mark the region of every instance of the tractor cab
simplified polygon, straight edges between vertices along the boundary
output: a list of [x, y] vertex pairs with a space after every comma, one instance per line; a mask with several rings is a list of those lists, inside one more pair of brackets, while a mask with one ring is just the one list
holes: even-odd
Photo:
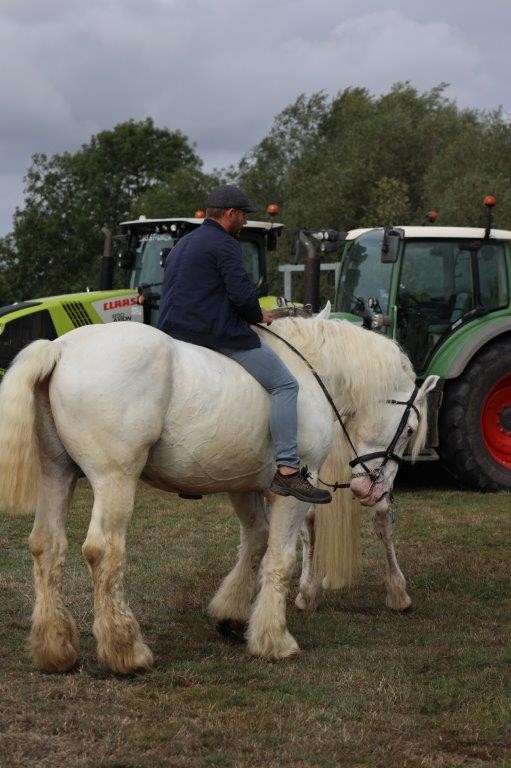
[[336, 311], [366, 326], [390, 335], [398, 341], [408, 354], [418, 374], [425, 373], [435, 354], [453, 334], [470, 322], [509, 306], [509, 247], [511, 231], [492, 230], [489, 238], [482, 228], [407, 226], [393, 229], [355, 230], [347, 234], [335, 307]]
[[[142, 216], [138, 219], [120, 223], [122, 248], [118, 261], [118, 267], [129, 271], [129, 287], [134, 290], [138, 290], [144, 313], [144, 321], [155, 325], [159, 307], [160, 291], [163, 280], [163, 273], [165, 262], [175, 244], [184, 236], [202, 224], [204, 217], [184, 218], [148, 219]], [[253, 284], [257, 288], [263, 306], [271, 308], [277, 305], [276, 297], [268, 297], [266, 252], [276, 249], [277, 239], [281, 234], [284, 225], [270, 221], [248, 221], [240, 233], [239, 238], [245, 266]]]

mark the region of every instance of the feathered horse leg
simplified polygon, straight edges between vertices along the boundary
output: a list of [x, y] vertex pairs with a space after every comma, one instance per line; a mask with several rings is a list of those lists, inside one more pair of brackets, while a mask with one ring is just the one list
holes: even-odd
[[373, 526], [375, 531], [382, 541], [387, 561], [387, 594], [386, 603], [389, 608], [396, 611], [405, 611], [410, 608], [412, 602], [406, 590], [406, 581], [398, 563], [394, 548], [393, 539], [393, 529], [392, 512], [390, 509], [385, 511], [375, 511], [373, 518]]
[[126, 528], [133, 509], [138, 474], [127, 476], [121, 473], [108, 472], [100, 476], [89, 477], [94, 493], [94, 504], [88, 531], [82, 550], [91, 572], [94, 586], [94, 605], [95, 617], [93, 630], [97, 643], [98, 660], [105, 667], [117, 673], [124, 674], [145, 671], [153, 665], [153, 655], [143, 640], [139, 625], [124, 596], [123, 585], [125, 554]]
[[272, 660], [279, 660], [295, 654], [299, 651], [298, 644], [289, 632], [286, 625], [286, 600], [292, 573], [296, 560], [296, 540], [298, 532], [303, 522], [309, 505], [294, 499], [271, 495], [271, 507], [268, 546], [261, 565], [261, 586], [250, 619], [247, 633], [248, 651], [253, 655]]
[[76, 664], [78, 653], [78, 634], [74, 620], [64, 605], [61, 594], [62, 573], [67, 551], [67, 542], [64, 525], [67, 512], [76, 481], [76, 472], [54, 466], [51, 471], [49, 466], [43, 466], [39, 491], [39, 496], [34, 524], [28, 542], [34, 562], [34, 578], [35, 600], [30, 637], [30, 647], [35, 666], [42, 671], [51, 672], [65, 672]]
[[268, 532], [266, 501], [262, 494], [252, 492], [230, 494], [231, 502], [240, 522], [240, 542], [237, 562], [229, 574], [225, 577], [210, 604], [208, 610], [209, 614], [217, 623], [219, 631], [228, 637], [241, 641], [250, 615], [253, 597], [257, 589], [260, 564], [267, 546]]
[[0, 421], [2, 450], [0, 454], [0, 506], [16, 511], [37, 511], [28, 544], [34, 561], [35, 604], [32, 619], [30, 645], [34, 663], [39, 669], [50, 672], [62, 672], [71, 668], [77, 660], [78, 638], [74, 621], [64, 605], [61, 594], [61, 582], [67, 547], [65, 520], [77, 475], [77, 469], [65, 451], [57, 435], [48, 398], [48, 379], [61, 354], [59, 344], [46, 340], [37, 340], [22, 350], [3, 379], [0, 391]]
[[317, 607], [319, 600], [322, 587], [321, 583], [322, 579], [314, 573], [313, 565], [315, 546], [315, 509], [313, 506], [309, 511], [300, 531], [302, 546], [302, 568], [299, 585], [299, 592], [295, 600], [295, 604], [298, 609], [304, 611], [314, 611]]

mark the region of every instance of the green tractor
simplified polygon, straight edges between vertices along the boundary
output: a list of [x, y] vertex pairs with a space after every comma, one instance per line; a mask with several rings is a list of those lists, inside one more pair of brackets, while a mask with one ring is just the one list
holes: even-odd
[[[98, 291], [94, 291], [27, 300], [0, 308], [0, 378], [4, 373], [12, 359], [25, 345], [38, 338], [54, 339], [77, 327], [89, 324], [131, 320], [155, 324], [159, 305], [159, 291], [162, 281], [165, 260], [171, 249], [180, 238], [200, 225], [203, 217], [148, 219], [142, 216], [138, 220], [121, 222], [119, 235], [113, 238], [107, 228], [102, 230], [105, 240]], [[248, 221], [240, 234], [240, 242], [247, 271], [259, 293], [261, 305], [270, 310], [278, 305], [277, 297], [268, 295], [266, 252], [275, 250], [283, 225], [272, 221]], [[118, 254], [117, 265], [126, 274], [125, 288], [113, 290], [115, 267], [113, 243]], [[275, 210], [276, 206], [269, 206], [270, 217]]]
[[340, 276], [335, 299], [335, 316], [349, 319], [397, 340], [410, 357], [420, 381], [432, 374], [438, 375], [440, 380], [431, 400], [429, 420], [429, 448], [424, 458], [440, 458], [444, 466], [463, 484], [482, 490], [511, 490], [511, 231], [491, 229], [493, 196], [485, 198], [489, 216], [486, 228], [408, 226], [378, 229], [361, 229], [348, 232], [343, 245]]

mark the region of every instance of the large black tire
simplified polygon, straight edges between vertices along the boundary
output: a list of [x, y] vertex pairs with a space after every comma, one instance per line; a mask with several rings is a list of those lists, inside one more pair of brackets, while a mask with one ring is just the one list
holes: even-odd
[[476, 356], [458, 379], [446, 383], [439, 421], [440, 455], [444, 465], [462, 484], [484, 491], [511, 490], [511, 338], [507, 337], [489, 346]]

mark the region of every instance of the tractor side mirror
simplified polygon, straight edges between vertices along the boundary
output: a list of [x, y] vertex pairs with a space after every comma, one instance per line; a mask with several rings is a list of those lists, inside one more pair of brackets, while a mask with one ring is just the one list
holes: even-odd
[[171, 249], [170, 247], [161, 248], [159, 262], [161, 267], [164, 268], [165, 266], [168, 255], [170, 253]]
[[131, 270], [135, 264], [136, 256], [136, 252], [132, 250], [128, 250], [121, 253], [118, 258], [118, 267], [125, 270]]
[[397, 261], [400, 242], [402, 238], [403, 234], [400, 230], [393, 229], [389, 227], [385, 227], [384, 230], [381, 251], [381, 263], [394, 263]]

